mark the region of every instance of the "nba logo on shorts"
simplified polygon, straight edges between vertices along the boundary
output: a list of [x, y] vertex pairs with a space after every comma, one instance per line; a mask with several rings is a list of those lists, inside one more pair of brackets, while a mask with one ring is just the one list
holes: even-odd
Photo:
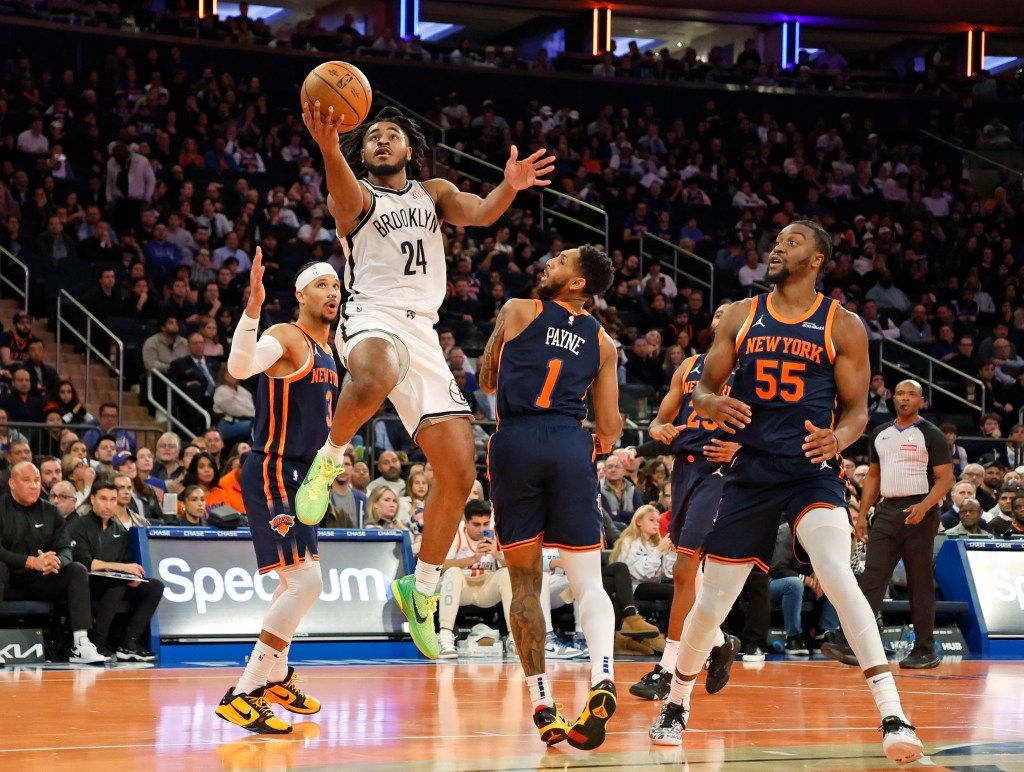
[[277, 531], [281, 536], [285, 536], [294, 524], [294, 519], [291, 515], [281, 514], [274, 517], [270, 523], [271, 529]]

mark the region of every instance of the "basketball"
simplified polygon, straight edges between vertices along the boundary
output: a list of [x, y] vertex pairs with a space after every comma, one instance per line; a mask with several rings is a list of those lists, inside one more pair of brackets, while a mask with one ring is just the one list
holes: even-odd
[[339, 61], [330, 61], [319, 65], [308, 74], [301, 88], [300, 105], [308, 102], [311, 109], [319, 99], [321, 115], [326, 116], [330, 107], [334, 107], [334, 115], [341, 118], [341, 132], [348, 132], [360, 125], [368, 115], [372, 102], [372, 89], [365, 75], [353, 65]]

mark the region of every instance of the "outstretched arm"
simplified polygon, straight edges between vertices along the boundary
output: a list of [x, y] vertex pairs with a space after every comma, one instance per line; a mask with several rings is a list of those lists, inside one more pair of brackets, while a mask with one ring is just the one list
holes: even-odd
[[304, 124], [320, 148], [323, 157], [328, 193], [327, 206], [339, 229], [339, 235], [343, 236], [350, 230], [352, 225], [369, 206], [369, 193], [358, 181], [341, 151], [338, 139], [342, 116], [334, 116], [333, 107], [329, 107], [326, 119], [320, 112], [320, 103], [318, 99], [314, 104], [304, 103], [302, 119]]
[[593, 383], [593, 400], [595, 415], [595, 450], [599, 453], [607, 453], [621, 436], [623, 423], [619, 410], [619, 398], [617, 373], [618, 363], [617, 352], [611, 338], [601, 330], [601, 356], [598, 374]]
[[554, 170], [554, 156], [541, 157], [548, 151], [542, 149], [523, 159], [518, 160], [518, 149], [513, 144], [505, 170], [505, 179], [484, 198], [462, 191], [449, 181], [441, 179], [432, 179], [425, 184], [433, 197], [440, 217], [450, 224], [457, 226], [487, 226], [493, 224], [511, 205], [518, 191], [524, 190], [532, 186], [549, 186], [551, 181], [538, 179]]

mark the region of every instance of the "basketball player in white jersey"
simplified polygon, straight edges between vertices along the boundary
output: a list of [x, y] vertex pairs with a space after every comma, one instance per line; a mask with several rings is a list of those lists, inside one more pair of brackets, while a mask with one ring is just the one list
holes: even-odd
[[446, 266], [440, 224], [483, 227], [493, 224], [512, 203], [518, 191], [551, 183], [539, 178], [552, 172], [554, 157], [541, 150], [521, 160], [513, 145], [503, 181], [485, 198], [461, 191], [447, 179], [411, 180], [406, 169], [419, 170], [427, 143], [414, 122], [390, 106], [345, 138], [345, 153], [339, 143], [339, 117], [306, 103], [302, 119], [323, 153], [329, 205], [345, 255], [344, 285], [350, 296], [341, 311], [336, 344], [351, 379], [340, 392], [330, 436], [311, 466], [296, 498], [297, 514], [302, 522], [317, 523], [326, 512], [331, 484], [343, 462], [343, 450], [361, 426], [371, 419], [387, 397], [392, 401], [405, 427], [434, 467], [435, 481], [425, 505], [425, 528], [415, 573], [392, 583], [394, 598], [408, 619], [413, 640], [426, 657], [437, 658], [438, 640], [433, 618], [441, 566], [454, 539], [475, 475], [476, 455], [471, 430], [472, 412], [451, 375], [433, 328], [446, 288]]

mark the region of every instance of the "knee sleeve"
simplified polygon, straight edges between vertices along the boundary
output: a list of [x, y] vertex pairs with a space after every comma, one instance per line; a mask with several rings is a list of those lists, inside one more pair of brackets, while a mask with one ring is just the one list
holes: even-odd
[[752, 568], [752, 564], [725, 564], [708, 560], [705, 565], [703, 582], [694, 604], [684, 624], [676, 668], [685, 675], [691, 675], [699, 672], [705, 661], [718, 634], [718, 630], [741, 591]]
[[813, 570], [825, 594], [836, 609], [846, 638], [857, 657], [861, 668], [867, 669], [887, 663], [874, 615], [854, 576], [850, 563], [851, 546], [851, 531], [846, 511], [840, 508], [830, 509], [820, 508], [809, 511], [797, 525], [796, 536], [810, 557]]
[[323, 591], [323, 582], [319, 562], [308, 557], [302, 564], [278, 570], [285, 588], [279, 596], [275, 592], [276, 599], [266, 613], [263, 624], [263, 629], [285, 641], [290, 642], [299, 624]]

